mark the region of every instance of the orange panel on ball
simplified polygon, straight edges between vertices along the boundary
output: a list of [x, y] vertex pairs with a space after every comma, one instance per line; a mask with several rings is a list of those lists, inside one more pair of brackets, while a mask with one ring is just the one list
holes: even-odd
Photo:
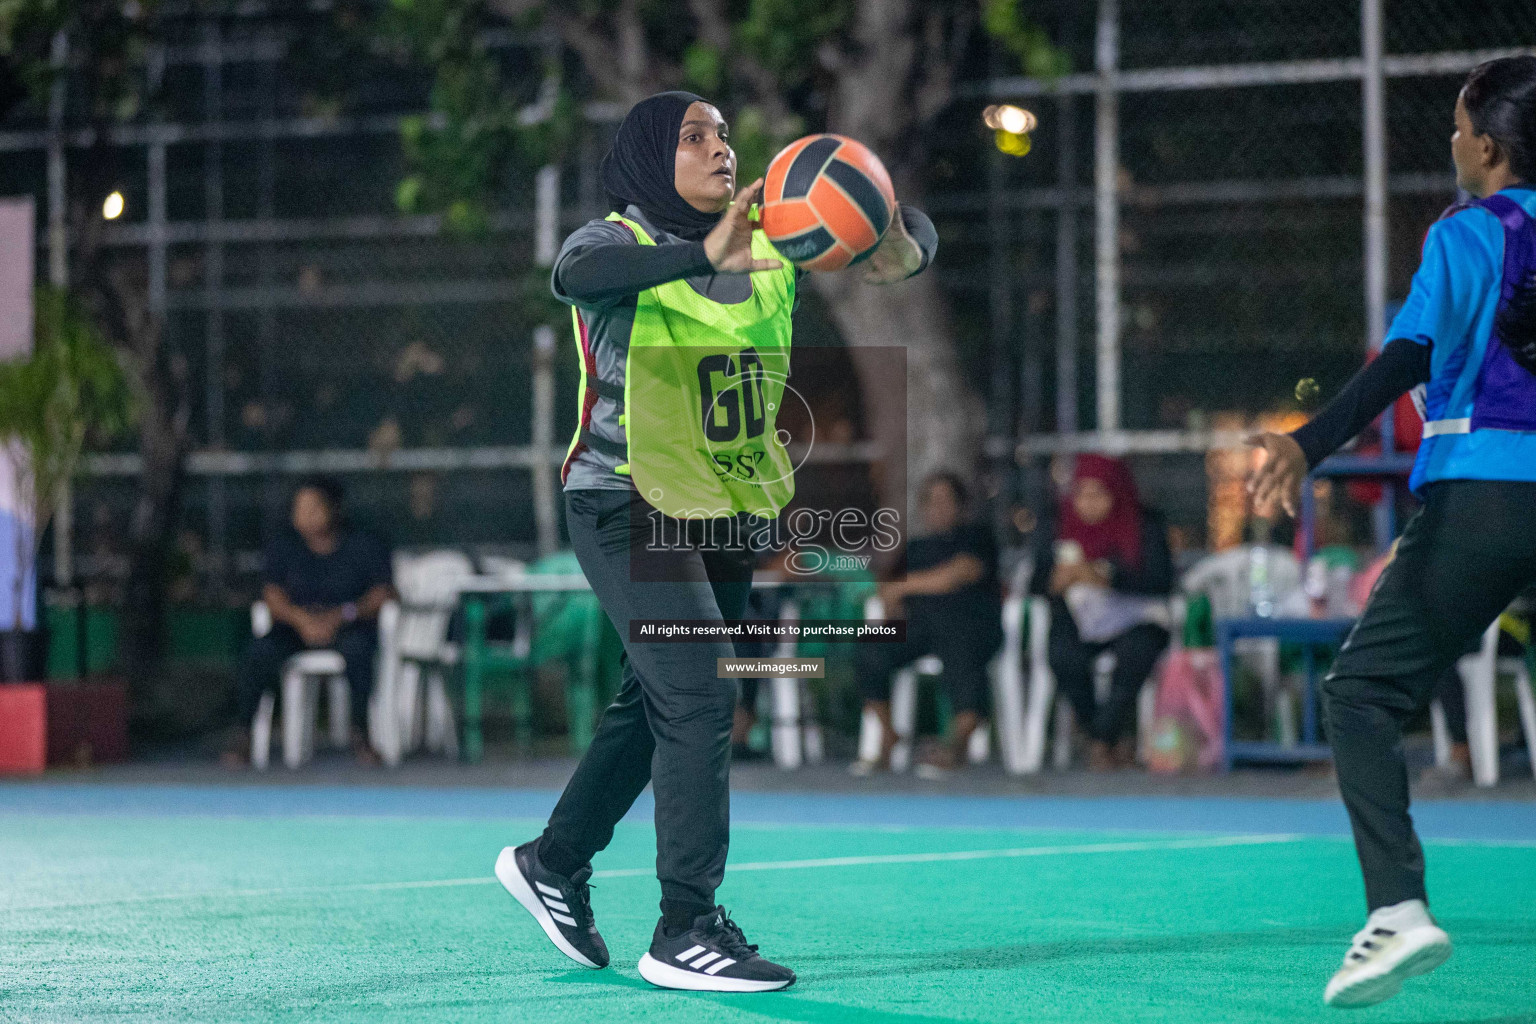
[[819, 272], [830, 272], [844, 269], [856, 255], [841, 245], [835, 245], [823, 254], [811, 260], [797, 264], [805, 270]]
[[879, 240], [874, 227], [859, 206], [855, 203], [830, 179], [822, 177], [813, 185], [808, 197], [810, 204], [823, 223], [840, 242], [854, 253], [862, 253], [874, 246]]
[[819, 222], [816, 210], [805, 200], [780, 201], [764, 207], [761, 214], [762, 227], [770, 240], [776, 241], [793, 236], [817, 227]]

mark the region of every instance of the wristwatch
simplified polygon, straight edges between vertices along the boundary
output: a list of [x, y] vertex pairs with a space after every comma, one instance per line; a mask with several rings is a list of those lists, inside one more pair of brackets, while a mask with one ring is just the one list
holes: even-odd
[[344, 623], [354, 623], [358, 618], [359, 613], [357, 604], [353, 602], [347, 602], [341, 606], [341, 614]]

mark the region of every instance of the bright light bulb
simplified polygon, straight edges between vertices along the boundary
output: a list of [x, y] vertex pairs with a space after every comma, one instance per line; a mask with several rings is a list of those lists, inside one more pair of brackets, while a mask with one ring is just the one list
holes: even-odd
[[1002, 105], [998, 112], [999, 127], [1011, 133], [1020, 134], [1030, 131], [1035, 125], [1035, 118], [1027, 110], [1011, 105]]
[[125, 199], [120, 191], [114, 191], [105, 198], [102, 207], [102, 214], [105, 219], [115, 220], [124, 212], [125, 204]]

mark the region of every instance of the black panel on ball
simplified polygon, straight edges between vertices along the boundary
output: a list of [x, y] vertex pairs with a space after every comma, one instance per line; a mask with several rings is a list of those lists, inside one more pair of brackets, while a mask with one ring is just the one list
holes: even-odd
[[798, 198], [806, 196], [818, 175], [836, 150], [842, 144], [840, 139], [828, 136], [809, 143], [794, 159], [786, 174], [782, 194], [785, 199]]
[[796, 262], [812, 259], [822, 254], [834, 245], [834, 237], [824, 228], [818, 227], [809, 231], [781, 240], [775, 240], [773, 244], [786, 259]]
[[863, 211], [870, 221], [877, 236], [883, 236], [889, 224], [889, 213], [884, 196], [876, 185], [856, 167], [838, 160], [834, 160], [825, 167], [826, 176], [840, 186]]

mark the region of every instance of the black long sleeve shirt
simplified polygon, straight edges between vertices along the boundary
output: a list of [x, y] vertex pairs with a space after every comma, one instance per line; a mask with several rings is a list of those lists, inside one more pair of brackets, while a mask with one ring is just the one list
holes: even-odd
[[[664, 283], [684, 278], [715, 274], [701, 242], [680, 241], [669, 245], [641, 246], [630, 244], [586, 244], [561, 255], [554, 272], [555, 292], [579, 305], [600, 307]], [[898, 208], [904, 225], [922, 252], [922, 262], [915, 273], [919, 273], [930, 264], [937, 249], [937, 233], [932, 221], [920, 210], [903, 204]]]
[[1309, 422], [1291, 433], [1304, 453], [1309, 470], [1347, 443], [1387, 408], [1393, 401], [1418, 384], [1428, 382], [1431, 374], [1431, 350], [1429, 346], [1400, 337], [1389, 342], [1380, 355], [1355, 374], [1335, 398]]

